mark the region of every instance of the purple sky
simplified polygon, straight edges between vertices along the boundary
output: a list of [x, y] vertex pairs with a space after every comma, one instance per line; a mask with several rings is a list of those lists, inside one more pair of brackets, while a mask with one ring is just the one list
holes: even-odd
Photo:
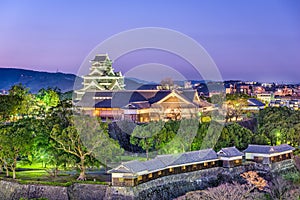
[[[182, 32], [199, 42], [207, 51], [216, 63], [224, 79], [237, 79], [267, 81], [279, 81], [299, 82], [300, 66], [300, 0], [294, 0], [234, 0], [223, 1], [211, 0], [204, 1], [198, 0], [180, 1], [172, 0], [132, 1], [128, 0], [86, 1], [62, 1], [54, 0], [48, 1], [32, 0], [26, 1], [0, 0], [0, 67], [17, 67], [45, 71], [56, 71], [76, 73], [82, 62], [91, 50], [102, 41], [115, 34], [130, 29], [142, 27], [160, 27], [172, 29]], [[135, 67], [134, 59], [140, 59], [139, 64], [143, 63], [143, 56], [137, 57], [130, 55], [126, 60], [126, 56], [117, 62], [115, 68], [119, 70]], [[179, 65], [171, 60], [163, 62], [171, 65]], [[150, 62], [149, 56], [145, 55], [145, 63]], [[159, 53], [153, 53], [159, 57]], [[163, 60], [155, 58], [154, 60]]]

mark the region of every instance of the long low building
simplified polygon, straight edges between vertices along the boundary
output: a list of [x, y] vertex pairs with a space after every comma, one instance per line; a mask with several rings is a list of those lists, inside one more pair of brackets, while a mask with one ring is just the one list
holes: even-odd
[[213, 149], [208, 149], [204, 150], [194, 151], [180, 154], [160, 155], [153, 159], [143, 162], [135, 160], [123, 163], [119, 166], [109, 171], [112, 175], [112, 185], [117, 186], [134, 186], [138, 184], [164, 176], [194, 171], [219, 166], [219, 161], [218, 157], [216, 153]]
[[259, 145], [254, 145], [250, 144], [247, 149], [243, 153], [235, 147], [222, 148], [217, 154], [213, 149], [208, 149], [188, 152], [177, 154], [159, 155], [152, 159], [144, 162], [136, 160], [123, 163], [107, 172], [112, 174], [112, 186], [121, 186], [130, 187], [165, 176], [177, 174], [218, 167], [230, 168], [238, 166], [243, 164], [243, 156], [248, 160], [268, 165], [277, 162], [293, 158], [293, 152], [294, 148], [289, 145], [285, 144], [277, 146]]
[[247, 160], [256, 161], [254, 162], [265, 164], [269, 164], [280, 161], [288, 159], [291, 159], [293, 156], [293, 151], [296, 149], [287, 144], [277, 145], [279, 146], [260, 145], [251, 145], [253, 144], [249, 145], [247, 149], [244, 150], [245, 158]]
[[105, 91], [87, 92], [83, 95], [81, 100], [76, 103], [76, 105], [88, 114], [102, 118], [103, 120], [107, 119], [116, 120], [130, 120], [136, 122], [145, 122], [161, 120], [179, 120], [185, 118], [194, 118], [201, 112], [209, 111], [214, 109], [214, 105], [200, 99], [196, 91], [192, 90], [188, 91], [162, 90], [124, 90], [120, 91]]

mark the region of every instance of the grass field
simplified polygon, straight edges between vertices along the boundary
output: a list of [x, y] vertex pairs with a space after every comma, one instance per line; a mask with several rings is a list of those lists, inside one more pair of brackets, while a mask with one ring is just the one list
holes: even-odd
[[0, 179], [12, 181], [16, 181], [22, 184], [44, 184], [48, 185], [67, 186], [71, 185], [73, 183], [78, 182], [90, 184], [107, 184], [111, 181], [110, 176], [103, 171], [103, 169], [98, 169], [88, 170], [86, 175], [87, 181], [81, 182], [83, 181], [76, 181], [80, 173], [75, 170], [67, 170], [59, 169], [57, 177], [55, 177], [51, 174], [51, 170], [52, 170], [51, 166], [47, 166], [47, 168], [43, 168], [41, 163], [35, 163], [29, 164], [20, 162], [17, 169], [16, 176], [15, 180], [12, 179], [12, 172], [9, 172], [10, 176], [6, 177], [5, 171], [0, 174]]
[[[39, 184], [56, 185], [67, 186], [73, 183], [78, 182], [77, 179], [80, 173], [74, 169], [67, 169], [60, 168], [57, 176], [53, 176], [52, 172], [54, 167], [48, 164], [45, 169], [45, 164], [41, 162], [37, 162], [31, 163], [19, 161], [17, 165], [16, 180], [12, 180], [12, 172], [8, 172], [11, 174], [7, 178], [4, 170], [0, 175], [0, 179], [5, 180], [16, 181], [23, 184], [28, 183]], [[96, 169], [87, 169], [86, 175], [87, 181], [84, 181], [84, 183], [99, 184], [107, 184], [111, 182], [111, 176], [105, 172], [105, 168], [100, 168]], [[146, 161], [146, 157], [137, 156], [124, 155], [119, 159], [124, 162], [134, 160]], [[110, 164], [110, 167], [114, 166], [114, 167], [118, 165], [118, 163]]]

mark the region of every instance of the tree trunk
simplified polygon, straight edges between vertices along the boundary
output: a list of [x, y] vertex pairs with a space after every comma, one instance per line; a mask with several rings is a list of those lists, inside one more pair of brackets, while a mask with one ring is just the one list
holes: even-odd
[[85, 157], [83, 156], [81, 157], [80, 158], [81, 162], [80, 160], [80, 167], [81, 171], [79, 177], [76, 179], [79, 180], [85, 181], [86, 180], [85, 167], [85, 163], [84, 165], [85, 161]]
[[9, 177], [9, 170], [7, 166], [6, 169], [6, 177]]
[[149, 159], [148, 151], [149, 152], [148, 148], [147, 147], [146, 152], [146, 157], [148, 161]]
[[59, 170], [57, 166], [56, 166], [54, 170], [54, 177], [57, 177], [58, 173]]
[[16, 168], [14, 167], [12, 167], [13, 177], [13, 179], [16, 179]]
[[17, 162], [17, 158], [14, 158], [14, 162], [12, 168], [13, 175], [13, 179], [16, 179], [16, 170]]

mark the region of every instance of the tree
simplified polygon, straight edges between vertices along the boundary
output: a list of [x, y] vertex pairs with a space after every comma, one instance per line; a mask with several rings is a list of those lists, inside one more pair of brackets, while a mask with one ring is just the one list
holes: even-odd
[[[59, 167], [63, 167], [64, 165], [65, 169], [69, 164], [71, 164], [75, 165], [76, 161], [75, 157], [67, 153], [66, 152], [55, 148], [56, 143], [52, 140], [50, 136], [50, 132], [52, 128], [49, 130], [47, 126], [45, 126], [45, 120], [36, 120], [35, 127], [35, 136], [33, 140], [32, 148], [29, 159], [28, 160], [30, 163], [35, 162], [42, 162], [42, 167], [46, 168], [46, 172], [47, 170], [53, 177], [57, 176], [59, 169]], [[53, 169], [47, 169], [48, 164], [54, 167], [51, 168]], [[47, 120], [49, 119], [48, 117]]]
[[235, 146], [240, 149], [246, 149], [248, 146], [252, 141], [253, 135], [252, 131], [242, 126], [237, 123], [233, 123], [226, 126], [225, 128], [228, 129], [230, 139], [230, 143], [226, 146]]
[[300, 193], [299, 188], [296, 187], [289, 182], [283, 179], [282, 177], [278, 176], [276, 177], [274, 177], [272, 181], [269, 184], [269, 191], [268, 191], [272, 199], [276, 199], [281, 200], [285, 199], [298, 200], [300, 196]]
[[172, 141], [176, 135], [173, 130], [167, 130], [169, 129], [165, 126], [164, 126], [155, 137], [155, 149], [159, 151], [161, 153], [168, 153], [169, 151], [167, 147], [171, 145], [168, 144], [173, 142]]
[[162, 128], [163, 126], [163, 122], [161, 121], [157, 121], [159, 122], [150, 122], [147, 124], [136, 126], [131, 135], [130, 139], [130, 143], [139, 146], [146, 151], [146, 155], [148, 161], [149, 158], [149, 150], [154, 147], [155, 147], [155, 140], [157, 135]]
[[228, 100], [226, 101], [227, 107], [227, 114], [226, 119], [231, 121], [232, 117], [233, 119], [234, 117], [236, 122], [239, 116], [240, 117], [243, 113], [244, 112], [243, 109], [247, 104], [247, 99], [239, 98], [240, 99]]
[[0, 98], [0, 112], [1, 118], [0, 120], [11, 121], [11, 120], [15, 120], [21, 117], [30, 115], [34, 113], [35, 111], [35, 101], [34, 96], [28, 93], [28, 89], [26, 88], [21, 84], [18, 85], [14, 85], [9, 91], [9, 95], [1, 95]]
[[175, 84], [174, 83], [173, 79], [169, 77], [165, 78], [161, 81], [160, 85], [161, 83], [162, 89], [167, 90], [174, 89]]
[[1, 170], [2, 172], [3, 167], [6, 171], [6, 177], [9, 177], [9, 167], [7, 161], [7, 157], [5, 149], [6, 148], [2, 148], [4, 147], [0, 144], [0, 158]]
[[124, 149], [121, 148], [120, 145], [117, 140], [111, 139], [108, 132], [109, 126], [108, 128], [109, 123], [107, 122], [102, 122], [100, 118], [98, 118], [98, 121], [100, 126], [103, 131], [101, 136], [103, 141], [101, 145], [96, 148], [93, 153], [94, 157], [100, 161], [102, 165], [104, 165], [107, 171], [108, 163], [113, 162], [115, 163], [116, 162], [120, 161], [121, 154], [122, 156], [124, 152]]
[[50, 108], [56, 107], [60, 102], [59, 95], [57, 91], [53, 90], [50, 88], [46, 89], [48, 90], [43, 89], [39, 90], [38, 95], [37, 93], [37, 98], [41, 107], [47, 112]]
[[248, 184], [252, 185], [258, 189], [262, 191], [263, 190], [267, 187], [267, 181], [263, 178], [259, 176], [257, 172], [253, 171], [247, 171], [249, 172], [245, 172], [239, 176], [243, 177], [246, 181], [247, 179]]
[[28, 93], [29, 89], [24, 87], [22, 84], [18, 84], [18, 85], [11, 86], [13, 87], [9, 90], [9, 95], [13, 101], [12, 102], [12, 106], [11, 115], [15, 116], [19, 115], [20, 116], [27, 115], [31, 114], [32, 109], [34, 105], [33, 104], [33, 97], [29, 92]]
[[203, 141], [207, 133], [209, 125], [211, 124], [209, 123], [203, 123], [199, 124], [199, 127], [197, 131], [197, 134], [194, 139], [192, 143], [191, 148], [192, 151], [199, 150], [202, 148]]
[[12, 96], [8, 95], [0, 95], [0, 114], [1, 116], [0, 121], [8, 121], [13, 110], [13, 100]]
[[[87, 116], [75, 116], [69, 119], [70, 125], [66, 127], [62, 127], [58, 124], [54, 125], [52, 130], [50, 136], [56, 143], [55, 148], [62, 150], [74, 156], [80, 160], [78, 164], [80, 169], [80, 174], [77, 180], [86, 180], [86, 171], [87, 157], [93, 157], [97, 149], [101, 148], [109, 142], [109, 137], [107, 131], [102, 128], [99, 123], [97, 119]], [[102, 151], [106, 151], [103, 148]]]
[[270, 141], [268, 137], [263, 134], [256, 134], [253, 139], [253, 143], [255, 144], [262, 145], [266, 145], [270, 144]]
[[300, 112], [292, 110], [288, 108], [282, 107], [277, 108], [273, 107], [269, 107], [260, 111], [257, 117], [258, 125], [257, 133], [267, 137], [271, 145], [277, 145], [283, 143], [288, 143], [294, 146], [300, 146]]
[[218, 146], [219, 139], [224, 130], [222, 124], [215, 121], [211, 121], [210, 123], [201, 123], [195, 136], [193, 142], [192, 140], [191, 149], [194, 150], [205, 149], [210, 148], [214, 148], [217, 144]]
[[17, 159], [21, 156], [29, 154], [32, 142], [33, 137], [33, 133], [31, 129], [31, 123], [30, 119], [23, 119], [0, 128], [0, 148], [1, 154], [0, 152], [1, 159], [5, 164], [7, 171], [9, 167], [12, 171], [14, 180], [16, 177]]
[[168, 144], [169, 150], [168, 154], [169, 153], [177, 153], [182, 152], [191, 151], [192, 145], [192, 143], [194, 139], [197, 134], [198, 126], [199, 128], [199, 123], [198, 119], [183, 119], [180, 121], [180, 125], [175, 136], [172, 141]]
[[185, 194], [186, 199], [210, 200], [217, 200], [215, 199], [222, 200], [247, 200], [262, 199], [264, 195], [256, 191], [253, 191], [254, 187], [248, 184], [240, 184], [235, 182], [231, 184], [229, 183], [222, 184], [216, 187], [206, 189], [201, 191], [191, 192], [186, 195]]

